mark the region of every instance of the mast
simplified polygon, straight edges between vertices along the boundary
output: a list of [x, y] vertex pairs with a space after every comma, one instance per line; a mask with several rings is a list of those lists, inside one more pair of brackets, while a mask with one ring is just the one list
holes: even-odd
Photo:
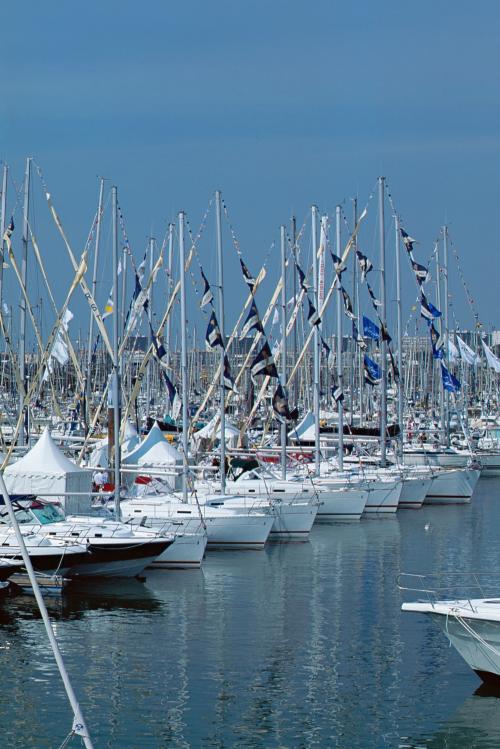
[[225, 429], [225, 394], [224, 371], [225, 344], [224, 321], [223, 271], [222, 239], [221, 216], [221, 193], [218, 189], [215, 194], [216, 202], [216, 235], [217, 257], [218, 279], [219, 327], [223, 343], [220, 349], [220, 428], [221, 435], [220, 444], [220, 468], [221, 494], [225, 494], [226, 472], [225, 464], [226, 458]]
[[[448, 232], [447, 225], [442, 226], [443, 238], [443, 281], [444, 303], [444, 338], [445, 342], [444, 351], [444, 356], [447, 368], [449, 365], [448, 358], [449, 314], [448, 270]], [[446, 447], [450, 448], [450, 409], [449, 392], [447, 389], [444, 393], [445, 426], [446, 430]]]
[[[92, 295], [95, 300], [96, 296], [97, 278], [98, 263], [103, 205], [104, 178], [101, 178], [100, 183], [97, 218], [96, 223], [93, 272], [92, 283]], [[89, 408], [91, 389], [92, 344], [94, 316], [91, 310], [90, 316], [87, 359], [87, 370], [85, 378], [86, 388], [86, 412], [85, 416], [89, 422]]]
[[[169, 222], [168, 229], [168, 260], [167, 295], [169, 303], [171, 298], [173, 285], [173, 242], [174, 224]], [[166, 327], [166, 349], [167, 353], [166, 360], [167, 365], [170, 365], [171, 355], [170, 356], [171, 347], [170, 349], [171, 335], [171, 314], [169, 314], [167, 318]]]
[[[281, 354], [281, 379], [284, 387], [286, 387], [287, 377], [287, 364], [286, 359], [287, 355], [286, 338], [286, 324], [287, 320], [286, 309], [286, 258], [285, 225], [280, 226], [281, 262], [281, 280], [282, 284], [281, 293], [281, 323], [282, 331]], [[287, 439], [287, 427], [286, 422], [284, 419], [281, 424], [281, 469], [282, 479], [286, 479], [286, 463], [287, 457], [286, 453]]]
[[[338, 387], [342, 392], [343, 386], [343, 354], [342, 350], [343, 336], [343, 317], [341, 291], [340, 269], [339, 268], [337, 288], [337, 373]], [[341, 400], [337, 401], [338, 410], [338, 467], [341, 472], [343, 469], [343, 460], [344, 446], [343, 433], [344, 421], [343, 404]], [[342, 254], [341, 245], [341, 206], [337, 204], [336, 211], [336, 253], [340, 258]]]
[[[313, 407], [315, 423], [315, 471], [318, 476], [320, 472], [320, 404], [319, 365], [319, 336], [318, 325], [314, 326], [313, 349]], [[311, 209], [311, 220], [312, 224], [311, 235], [312, 246], [313, 280], [314, 303], [319, 315], [318, 302], [319, 291], [318, 278], [317, 241], [317, 220], [318, 208], [314, 204]]]
[[[29, 199], [31, 158], [29, 156], [26, 161], [25, 177], [24, 182], [24, 197], [23, 216], [22, 239], [23, 253], [21, 263], [21, 278], [23, 286], [26, 288], [27, 273], [27, 260], [29, 236]], [[26, 391], [26, 368], [25, 364], [26, 350], [26, 300], [24, 294], [21, 294], [20, 305], [19, 353], [19, 360], [20, 378]], [[19, 392], [19, 410], [24, 422], [24, 392]], [[25, 434], [25, 426], [24, 423], [19, 433], [19, 445], [26, 445], [25, 438], [30, 436]]]
[[8, 167], [5, 163], [3, 167], [2, 189], [1, 193], [0, 216], [0, 315], [3, 315], [3, 274], [4, 252], [5, 249], [4, 244], [4, 237], [6, 225], [6, 209], [7, 189]]
[[395, 249], [396, 271], [396, 296], [397, 318], [397, 345], [398, 349], [397, 358], [397, 364], [399, 372], [399, 382], [397, 385], [397, 399], [398, 421], [400, 432], [398, 438], [398, 442], [400, 459], [402, 460], [403, 456], [403, 443], [404, 439], [403, 430], [403, 424], [404, 420], [403, 413], [403, 387], [401, 379], [403, 370], [402, 367], [402, 317], [401, 294], [400, 255], [400, 239], [399, 220], [396, 213], [394, 217], [395, 225]]
[[[441, 433], [441, 444], [446, 442], [445, 391], [441, 383], [441, 372], [437, 379], [438, 385], [437, 384], [439, 398]], [[436, 297], [437, 309], [442, 310], [441, 293], [441, 276], [440, 253], [439, 242], [437, 242], [435, 248], [436, 276]], [[444, 340], [445, 334], [443, 317], [441, 316], [438, 323], [440, 335]], [[436, 401], [434, 395], [435, 389], [433, 384], [432, 392], [434, 405]], [[445, 356], [448, 345], [447, 339], [445, 345]]]
[[[295, 265], [298, 263], [297, 251], [296, 228], [296, 217], [293, 215], [291, 219], [292, 245], [293, 256]], [[293, 327], [293, 361], [296, 361], [297, 357], [298, 344], [297, 337], [297, 329], [298, 317], [297, 315]], [[297, 303], [297, 274], [296, 267], [293, 268], [293, 303], [292, 310]], [[293, 402], [297, 405], [299, 396], [299, 379], [297, 376], [294, 380], [294, 398]]]
[[[381, 341], [380, 345], [381, 357], [380, 426], [381, 467], [386, 467], [386, 438], [387, 416], [387, 372], [386, 349], [386, 342], [381, 330]], [[385, 219], [384, 214], [385, 178], [380, 176], [378, 180], [379, 188], [379, 207], [380, 255], [381, 297], [381, 319], [384, 326], [386, 325], [386, 299], [385, 276]]]
[[[356, 295], [356, 302], [355, 311], [357, 322], [358, 333], [362, 335], [363, 327], [362, 329], [361, 312], [360, 291], [357, 254], [358, 248], [358, 234], [356, 233], [354, 244], [355, 283]], [[359, 421], [360, 427], [363, 423], [363, 399], [364, 379], [363, 352], [356, 340], [355, 345], [358, 361], [358, 377], [359, 399]], [[357, 226], [357, 198], [353, 198], [353, 218], [354, 226]]]
[[[146, 421], [148, 416], [151, 402], [151, 360], [147, 364], [146, 379]], [[154, 284], [151, 284], [149, 292], [149, 300], [147, 312], [148, 319], [151, 327], [153, 322], [153, 314], [152, 310], [153, 304], [153, 290]], [[154, 265], [154, 238], [150, 237], [149, 243], [150, 265], [150, 274], [152, 273]]]
[[119, 337], [118, 304], [119, 300], [118, 287], [118, 260], [117, 189], [114, 185], [112, 191], [112, 230], [113, 234], [112, 249], [113, 271], [113, 364], [112, 396], [113, 412], [114, 464], [114, 502], [116, 519], [120, 521], [120, 434], [120, 393], [119, 348]]
[[186, 300], [185, 277], [185, 252], [184, 239], [185, 213], [181, 210], [178, 215], [179, 227], [179, 253], [180, 275], [180, 306], [181, 340], [181, 370], [182, 392], [182, 436], [183, 458], [183, 474], [182, 479], [183, 501], [187, 503], [188, 495], [187, 477], [188, 463], [188, 381], [186, 325]]

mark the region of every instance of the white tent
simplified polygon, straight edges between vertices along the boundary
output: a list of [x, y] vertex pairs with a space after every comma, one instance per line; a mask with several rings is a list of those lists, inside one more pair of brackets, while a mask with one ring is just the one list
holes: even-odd
[[[108, 457], [108, 439], [105, 437], [94, 444], [94, 447], [89, 457], [88, 462], [88, 466], [95, 468], [99, 466], [105, 468], [109, 468]], [[136, 427], [128, 420], [125, 427], [124, 434], [124, 438], [121, 447], [122, 455], [126, 454], [134, 450], [138, 446], [140, 442]]]
[[[193, 435], [192, 439], [196, 449], [197, 449], [203, 439], [211, 440], [216, 439], [221, 440], [221, 433], [220, 416], [218, 412], [206, 425], [196, 432]], [[225, 441], [228, 446], [236, 448], [240, 432], [239, 430], [226, 416], [225, 421]]]
[[306, 441], [315, 441], [315, 418], [313, 413], [309, 410], [297, 426], [288, 433], [288, 437], [293, 440]]
[[[129, 453], [123, 458], [122, 463], [130, 465], [136, 465], [149, 468], [156, 468], [164, 471], [183, 464], [183, 458], [181, 453], [172, 445], [167, 440], [156, 421], [145, 438], [133, 451]], [[173, 489], [178, 489], [180, 475], [179, 471], [172, 472], [170, 476], [164, 477]]]
[[[60, 501], [64, 507], [67, 514], [76, 514], [84, 512], [90, 508], [91, 474], [78, 466], [66, 457], [53, 441], [47, 426], [36, 444], [20, 459], [7, 467], [4, 473], [4, 477], [7, 488], [11, 494], [35, 494], [41, 498], [54, 502]], [[56, 496], [58, 492], [62, 492], [60, 496]]]

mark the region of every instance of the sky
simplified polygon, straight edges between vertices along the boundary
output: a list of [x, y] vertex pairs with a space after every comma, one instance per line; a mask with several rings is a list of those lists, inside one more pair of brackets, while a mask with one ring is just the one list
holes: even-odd
[[[500, 72], [497, 55], [500, 26], [500, 5], [494, 1], [355, 2], [279, 0], [166, 2], [158, 0], [80, 3], [27, 1], [2, 7], [2, 71], [0, 131], [0, 159], [10, 165], [9, 207], [20, 229], [22, 211], [13, 186], [21, 184], [26, 156], [32, 156], [42, 171], [71, 242], [81, 253], [96, 209], [99, 175], [116, 185], [131, 245], [139, 259], [151, 234], [161, 242], [168, 224], [183, 208], [195, 232], [216, 189], [222, 191], [243, 256], [255, 274], [293, 213], [301, 227], [313, 203], [330, 216], [341, 203], [350, 219], [352, 196], [365, 205], [380, 174], [385, 176], [402, 224], [418, 239], [417, 258], [426, 263], [442, 223], [447, 222], [453, 245], [450, 254], [450, 301], [457, 324], [469, 329], [474, 321], [456, 265], [455, 251], [481, 321], [488, 329], [500, 327], [497, 288], [499, 172]], [[31, 222], [38, 235], [57, 301], [61, 303], [72, 276], [65, 250], [50, 223], [39, 182], [34, 177]], [[227, 226], [224, 230], [228, 320], [235, 320], [245, 292]], [[215, 279], [215, 234], [212, 208], [200, 246], [200, 258], [212, 283]], [[365, 252], [378, 264], [376, 205], [374, 199], [359, 239]], [[102, 306], [109, 291], [109, 230], [105, 232], [97, 298]], [[394, 294], [394, 256], [391, 211], [387, 203], [388, 295], [392, 315]], [[410, 271], [404, 267], [404, 320], [408, 319], [416, 293]], [[278, 244], [269, 257], [269, 294], [278, 274]], [[303, 237], [305, 266], [310, 255], [310, 229], [306, 226]], [[8, 274], [6, 282], [13, 306], [19, 293]], [[87, 326], [82, 295], [73, 304], [83, 313], [77, 324]], [[29, 276], [34, 299], [39, 291], [40, 277]], [[161, 307], [161, 287], [154, 304]], [[20, 252], [19, 233], [13, 243]]]

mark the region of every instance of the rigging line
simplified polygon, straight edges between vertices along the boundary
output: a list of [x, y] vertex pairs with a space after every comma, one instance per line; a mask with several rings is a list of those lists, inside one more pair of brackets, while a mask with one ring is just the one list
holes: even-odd
[[[222, 196], [221, 202], [223, 213], [227, 221], [233, 242], [233, 246], [237, 253], [240, 260], [242, 260], [243, 256], [240, 245], [239, 241], [237, 238], [236, 233], [230, 219], [227, 205]], [[273, 240], [264, 257], [264, 260], [261, 267], [266, 268], [270, 257], [275, 247], [275, 241]]]

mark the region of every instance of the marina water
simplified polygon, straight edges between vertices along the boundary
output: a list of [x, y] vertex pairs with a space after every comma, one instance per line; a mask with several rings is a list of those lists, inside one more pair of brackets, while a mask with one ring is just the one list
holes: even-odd
[[[487, 748], [500, 746], [500, 699], [487, 690], [427, 618], [400, 613], [402, 597], [396, 586], [397, 572], [474, 571], [500, 572], [500, 480], [482, 479], [469, 506], [428, 507], [378, 519], [362, 519], [361, 523], [315, 526], [308, 543], [271, 544], [262, 552], [209, 552], [201, 571], [147, 573], [147, 581], [109, 581], [81, 583], [48, 605], [64, 657], [92, 731], [95, 746], [134, 749], [243, 747], [247, 749], [422, 747]], [[0, 600], [1, 645], [0, 746], [5, 749], [60, 746], [72, 719], [34, 600], [21, 595]]]

